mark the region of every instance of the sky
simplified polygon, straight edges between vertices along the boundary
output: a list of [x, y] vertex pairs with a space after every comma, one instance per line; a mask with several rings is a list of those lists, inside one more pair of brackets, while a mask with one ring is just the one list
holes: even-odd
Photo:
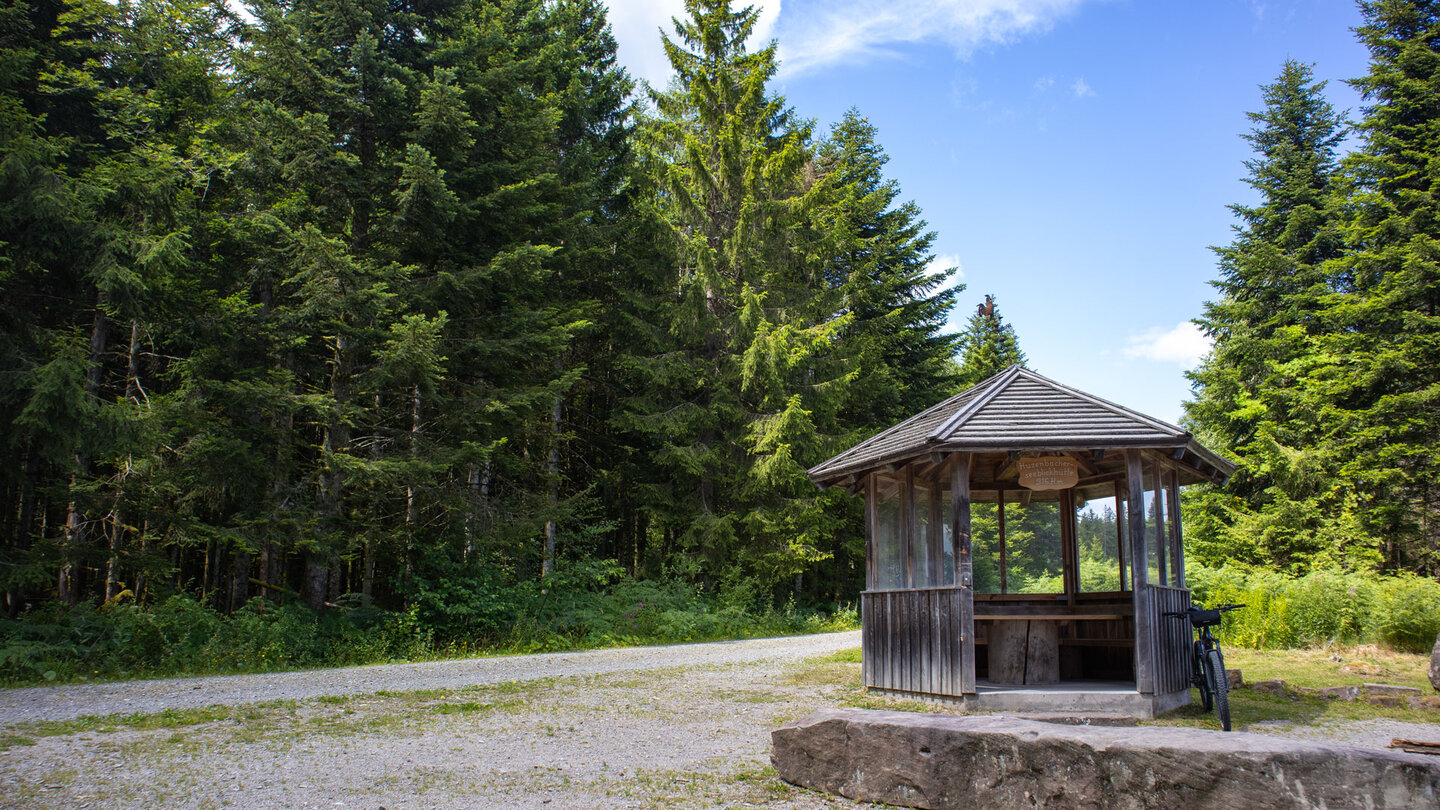
[[[936, 266], [958, 267], [964, 286], [950, 326], [959, 332], [987, 293], [1016, 332], [1030, 367], [1052, 379], [1174, 423], [1193, 394], [1185, 374], [1209, 348], [1193, 321], [1215, 295], [1216, 261], [1210, 247], [1229, 243], [1235, 220], [1228, 206], [1257, 199], [1244, 180], [1251, 148], [1239, 137], [1253, 126], [1245, 113], [1263, 108], [1260, 86], [1274, 81], [1287, 57], [1312, 65], [1334, 107], [1359, 119], [1362, 99], [1345, 81], [1366, 74], [1369, 55], [1350, 30], [1362, 21], [1353, 0], [1206, 0], [760, 0], [759, 41], [776, 40], [782, 67], [770, 88], [823, 132], [853, 106], [874, 124], [904, 198], [917, 202], [934, 233]], [[683, 12], [683, 0], [607, 0], [621, 61], [635, 77], [662, 87], [669, 78], [658, 31]]]

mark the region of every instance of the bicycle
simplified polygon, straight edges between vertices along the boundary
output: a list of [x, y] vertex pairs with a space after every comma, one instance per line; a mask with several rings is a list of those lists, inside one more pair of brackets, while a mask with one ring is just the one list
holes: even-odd
[[1222, 612], [1244, 607], [1238, 604], [1226, 604], [1208, 610], [1193, 606], [1182, 612], [1164, 612], [1163, 616], [1189, 619], [1193, 629], [1199, 633], [1192, 646], [1191, 682], [1200, 691], [1203, 710], [1208, 713], [1214, 707], [1224, 731], [1231, 731], [1231, 722], [1228, 699], [1228, 680], [1221, 648], [1209, 629], [1220, 624]]

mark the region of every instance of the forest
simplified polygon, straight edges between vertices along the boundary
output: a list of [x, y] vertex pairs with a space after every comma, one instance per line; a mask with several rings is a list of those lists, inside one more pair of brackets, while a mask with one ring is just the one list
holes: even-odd
[[[776, 44], [751, 41], [757, 12], [726, 0], [689, 0], [664, 40], [673, 76], [665, 88], [636, 85], [621, 67], [600, 0], [250, 0], [243, 9], [205, 0], [0, 0], [0, 536], [0, 682], [360, 662], [493, 649], [525, 650], [812, 630], [853, 625], [865, 554], [860, 502], [809, 482], [807, 467], [1026, 357], [991, 301], [956, 335], [944, 327], [964, 286], [932, 263], [930, 226], [886, 171], [880, 134], [858, 109], [821, 128], [772, 90]], [[1237, 204], [1234, 242], [1219, 248], [1216, 294], [1199, 321], [1215, 345], [1193, 380], [1185, 427], [1241, 466], [1227, 486], [1186, 492], [1187, 548], [1198, 569], [1238, 583], [1262, 572], [1268, 594], [1334, 574], [1337, 589], [1363, 579], [1378, 617], [1392, 592], [1439, 628], [1440, 511], [1440, 3], [1388, 0], [1361, 3], [1371, 73], [1354, 81], [1368, 102], [1356, 124], [1330, 106], [1307, 64], [1287, 62], [1251, 117], [1250, 203]]]

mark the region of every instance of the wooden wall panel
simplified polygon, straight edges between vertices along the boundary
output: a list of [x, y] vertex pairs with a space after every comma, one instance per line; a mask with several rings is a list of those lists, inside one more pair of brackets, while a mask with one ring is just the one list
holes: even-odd
[[867, 592], [862, 594], [862, 669], [867, 687], [945, 696], [963, 695], [963, 674], [968, 670], [963, 659], [966, 647], [956, 618], [961, 615], [962, 590], [959, 586], [921, 589]]

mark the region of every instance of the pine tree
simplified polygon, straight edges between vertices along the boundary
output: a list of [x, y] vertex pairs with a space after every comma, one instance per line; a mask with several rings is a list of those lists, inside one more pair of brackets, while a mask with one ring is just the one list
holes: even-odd
[[1368, 103], [1358, 128], [1364, 140], [1363, 148], [1345, 162], [1352, 187], [1344, 224], [1347, 253], [1331, 264], [1337, 294], [1329, 305], [1336, 327], [1320, 345], [1328, 364], [1324, 374], [1313, 374], [1326, 402], [1330, 452], [1344, 481], [1359, 493], [1361, 514], [1369, 531], [1383, 539], [1386, 565], [1434, 575], [1440, 568], [1440, 350], [1440, 144], [1440, 4], [1429, 0], [1382, 0], [1360, 4], [1365, 22], [1355, 30], [1372, 55], [1369, 75], [1354, 82]]
[[1214, 341], [1212, 352], [1192, 376], [1198, 399], [1187, 405], [1188, 418], [1202, 436], [1240, 463], [1239, 469], [1223, 491], [1209, 491], [1194, 501], [1201, 507], [1190, 543], [1199, 560], [1214, 563], [1227, 559], [1292, 567], [1331, 563], [1362, 564], [1364, 544], [1352, 535], [1345, 490], [1330, 486], [1333, 470], [1318, 447], [1323, 437], [1321, 407], [1312, 380], [1321, 341], [1332, 331], [1326, 304], [1334, 289], [1327, 264], [1340, 255], [1343, 247], [1334, 214], [1339, 201], [1336, 150], [1346, 134], [1342, 119], [1324, 99], [1324, 82], [1315, 82], [1310, 68], [1290, 59], [1275, 82], [1262, 88], [1265, 110], [1247, 114], [1256, 127], [1244, 137], [1256, 151], [1246, 182], [1260, 194], [1260, 204], [1231, 206], [1240, 221], [1232, 244], [1215, 249], [1220, 259], [1219, 300], [1209, 303], [1199, 322]]
[[1013, 326], [1004, 322], [995, 305], [993, 297], [987, 295], [984, 303], [977, 306], [977, 312], [970, 319], [959, 338], [961, 364], [958, 374], [958, 384], [960, 388], [968, 388], [1002, 371], [1012, 365], [1025, 365], [1026, 359], [1020, 348]]
[[766, 86], [776, 71], [774, 43], [751, 52], [746, 46], [758, 16], [753, 8], [733, 11], [729, 0], [689, 0], [687, 20], [675, 22], [678, 41], [664, 40], [675, 75], [669, 90], [652, 94], [657, 111], [641, 131], [655, 182], [655, 201], [672, 227], [676, 262], [664, 311], [668, 347], [649, 364], [650, 396], [632, 402], [632, 424], [655, 441], [650, 499], [657, 529], [675, 542], [676, 561], [705, 583], [719, 575], [733, 585], [753, 577], [767, 587], [784, 581], [824, 555], [815, 545], [836, 528], [804, 473], [806, 464], [821, 461], [818, 429], [836, 409], [849, 374], [825, 375], [834, 336], [849, 318], [839, 315], [839, 292], [825, 284], [825, 257], [835, 250], [836, 240], [824, 227], [835, 196], [833, 187], [814, 173], [808, 131]]

